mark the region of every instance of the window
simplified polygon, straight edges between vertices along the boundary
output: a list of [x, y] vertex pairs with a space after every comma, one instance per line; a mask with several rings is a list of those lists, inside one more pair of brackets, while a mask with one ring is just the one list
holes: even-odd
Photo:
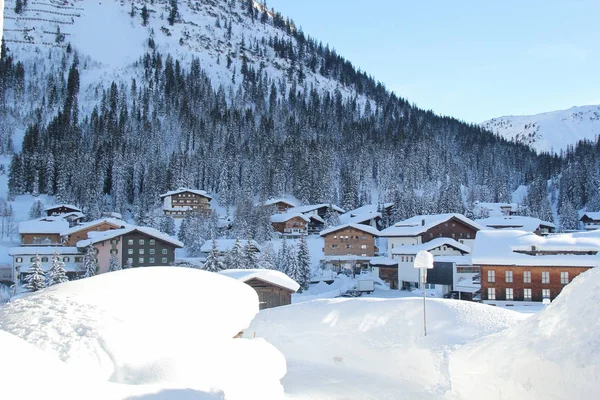
[[142, 255], [144, 254], [144, 249], [139, 249], [139, 254]]
[[506, 300], [513, 300], [513, 288], [506, 288]]
[[149, 242], [150, 245], [155, 245], [155, 240], [154, 239], [150, 239]]
[[118, 254], [118, 250], [116, 249], [111, 249], [110, 252], [110, 254], [116, 254], [114, 255]]
[[367, 254], [361, 254], [361, 256], [366, 257], [367, 257]]
[[542, 283], [545, 284], [549, 284], [550, 282], [550, 278], [549, 271], [543, 271], [542, 274]]
[[488, 288], [488, 300], [494, 300], [496, 299], [495, 288]]
[[134, 251], [133, 249], [128, 249], [128, 255], [132, 255]]
[[63, 257], [63, 262], [69, 262], [70, 261], [70, 257]]
[[154, 255], [155, 253], [155, 248], [154, 250], [153, 248], [149, 250], [149, 254]]
[[405, 258], [403, 255], [401, 258], [402, 263], [403, 262], [405, 262]]
[[35, 257], [31, 257], [30, 260], [30, 262], [33, 262], [35, 259]]
[[48, 262], [48, 257], [42, 257], [41, 260], [41, 262]]
[[364, 235], [362, 235], [362, 239], [365, 240], [366, 238], [366, 236]]
[[128, 241], [128, 245], [133, 245], [134, 243], [133, 239], [129, 239]]
[[145, 244], [145, 240], [143, 239], [139, 239], [139, 245], [144, 245]]
[[513, 281], [513, 272], [511, 271], [505, 271], [505, 282], [508, 283], [512, 283]]
[[162, 249], [161, 253], [165, 255], [168, 254], [168, 249]]
[[352, 245], [351, 244], [347, 244], [346, 247], [348, 249], [352, 248]]
[[532, 300], [531, 289], [525, 288], [524, 290], [524, 294], [523, 296], [525, 301], [530, 301]]
[[337, 235], [333, 235], [335, 236], [332, 238], [337, 239]]
[[155, 258], [151, 257], [149, 259], [149, 263], [151, 263], [151, 264], [155, 263]]
[[165, 264], [168, 262], [167, 258], [165, 257], [162, 258], [162, 263]]
[[487, 279], [488, 282], [490, 283], [494, 283], [495, 281], [495, 271], [493, 270], [488, 270]]
[[361, 249], [366, 249], [367, 247], [367, 245], [363, 245], [365, 244], [361, 245]]
[[133, 263], [133, 258], [128, 258], [127, 261], [127, 265], [132, 265]]
[[79, 256], [76, 256], [75, 258], [75, 262], [81, 262], [83, 261], [83, 257]]
[[333, 244], [331, 245], [332, 249], [334, 249], [338, 247], [338, 245], [337, 244]]
[[561, 284], [565, 285], [569, 283], [569, 273], [567, 272], [561, 272]]
[[140, 264], [143, 264], [144, 262], [144, 257], [139, 257], [138, 261], [139, 261]]
[[470, 233], [467, 233], [466, 236], [469, 240], [470, 238]]
[[550, 289], [542, 289], [542, 298], [546, 298], [550, 299]]
[[523, 283], [531, 283], [531, 271], [524, 271], [523, 274]]
[[414, 261], [414, 257], [411, 256], [410, 258], [410, 262], [413, 262]]
[[17, 263], [19, 263], [23, 262], [23, 258], [21, 257], [17, 257], [16, 260]]

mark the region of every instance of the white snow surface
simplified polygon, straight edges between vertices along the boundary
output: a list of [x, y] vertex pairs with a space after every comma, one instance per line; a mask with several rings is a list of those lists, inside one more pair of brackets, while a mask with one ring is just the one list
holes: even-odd
[[285, 274], [277, 270], [259, 269], [230, 269], [221, 271], [220, 270], [219, 274], [233, 278], [242, 282], [246, 282], [254, 278], [265, 281], [290, 290], [296, 292], [301, 287], [298, 283]]
[[[100, 398], [127, 398], [134, 391], [153, 391], [166, 388], [185, 388], [202, 393], [223, 392], [226, 399], [278, 399], [284, 395], [279, 381], [286, 372], [285, 360], [279, 352], [263, 340], [232, 339], [247, 326], [258, 311], [258, 296], [250, 286], [221, 275], [188, 268], [156, 267], [124, 270], [58, 285], [16, 299], [0, 308], [0, 331], [6, 331], [21, 338], [90, 377], [100, 385], [109, 382], [121, 384], [122, 393]], [[27, 368], [17, 368], [8, 374], [8, 378], [18, 375], [27, 376]], [[197, 398], [189, 394], [182, 394], [158, 398]], [[56, 398], [62, 393], [49, 391], [45, 397]], [[145, 389], [130, 387], [142, 385]]]
[[287, 394], [298, 399], [420, 399], [438, 398], [449, 391], [448, 359], [453, 348], [483, 336], [498, 332], [512, 326], [525, 317], [521, 314], [475, 303], [446, 300], [427, 300], [428, 336], [423, 338], [423, 322], [422, 299], [416, 298], [394, 299], [361, 299], [346, 299], [317, 300], [261, 311], [245, 332], [245, 337], [262, 337], [277, 347], [285, 356], [288, 363], [288, 375], [282, 380]]
[[539, 218], [523, 216], [496, 216], [474, 220], [474, 221], [489, 228], [502, 229], [513, 229], [533, 232], [542, 226], [553, 228], [556, 228], [555, 224], [545, 221], [540, 220]]
[[473, 221], [461, 214], [453, 213], [445, 213], [447, 214], [423, 215], [418, 215], [399, 222], [381, 231], [380, 234], [383, 237], [408, 236], [415, 236], [427, 231], [431, 228], [454, 218], [462, 222], [466, 225], [472, 227], [477, 230], [482, 230], [486, 228]]
[[566, 150], [567, 146], [576, 144], [579, 140], [595, 140], [600, 134], [600, 105], [591, 105], [587, 106], [573, 107], [569, 109], [527, 116], [508, 116], [491, 119], [482, 123], [482, 127], [507, 139], [516, 141], [530, 146], [538, 152], [558, 152]]
[[453, 391], [460, 398], [470, 399], [483, 398], [491, 400], [536, 398], [541, 399], [597, 399], [600, 392], [600, 310], [598, 306], [600, 299], [600, 269], [592, 269], [576, 277], [546, 309], [506, 331], [465, 346], [456, 352], [450, 362], [450, 372], [453, 378]]

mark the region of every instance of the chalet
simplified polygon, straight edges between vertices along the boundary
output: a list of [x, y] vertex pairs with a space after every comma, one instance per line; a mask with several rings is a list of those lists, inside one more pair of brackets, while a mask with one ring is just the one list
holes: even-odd
[[175, 249], [184, 247], [183, 243], [153, 228], [134, 226], [129, 225], [123, 228], [98, 232], [99, 231], [88, 231], [88, 239], [77, 242], [77, 247], [83, 253], [87, 246], [91, 245], [96, 249], [99, 273], [108, 272], [111, 255], [116, 254], [122, 266], [135, 267], [160, 266], [173, 265], [175, 260]]
[[540, 220], [538, 218], [522, 216], [504, 216], [500, 217], [487, 217], [489, 218], [475, 220], [475, 222], [488, 228], [493, 229], [501, 229], [520, 230], [534, 233], [537, 235], [544, 236], [555, 232], [556, 227], [553, 223]]
[[315, 204], [313, 205], [308, 205], [295, 207], [288, 210], [288, 212], [299, 213], [304, 215], [310, 218], [308, 229], [308, 234], [315, 234], [321, 232], [325, 226], [325, 220], [332, 215], [337, 215], [338, 217], [346, 211], [337, 206], [332, 204]]
[[275, 198], [277, 199], [272, 199], [265, 201], [262, 205], [266, 207], [271, 207], [278, 213], [286, 213], [292, 208], [296, 207], [298, 205], [293, 202], [287, 199], [283, 198]]
[[19, 223], [19, 233], [22, 246], [62, 246], [61, 237], [61, 233], [70, 227], [68, 222], [59, 217], [44, 217], [37, 219]]
[[81, 209], [73, 205], [67, 204], [59, 204], [57, 205], [56, 205], [45, 208], [45, 212], [47, 213], [47, 216], [53, 216], [72, 213], [76, 212], [77, 213], [81, 213], [82, 211]]
[[290, 212], [286, 213], [276, 214], [271, 217], [271, 222], [275, 231], [280, 233], [283, 235], [291, 236], [306, 235], [308, 232], [308, 225], [311, 219], [303, 214]]
[[323, 250], [324, 256], [322, 262], [327, 266], [334, 269], [340, 270], [344, 269], [351, 270], [355, 273], [359, 272], [363, 269], [370, 269], [369, 261], [380, 251], [375, 244], [375, 238], [379, 237], [379, 231], [371, 226], [356, 224], [345, 224], [323, 230], [320, 234], [324, 241], [324, 246]]
[[283, 273], [275, 270], [255, 269], [231, 269], [218, 272], [219, 274], [233, 278], [243, 282], [249, 285], [257, 292], [259, 299], [259, 306], [261, 310], [264, 309], [287, 305], [291, 304], [291, 295], [296, 292], [300, 288], [299, 284]]
[[212, 197], [202, 190], [197, 190], [182, 188], [181, 189], [170, 191], [160, 196], [163, 202], [163, 211], [164, 215], [169, 215], [177, 218], [181, 218], [190, 213], [208, 213], [210, 210], [210, 203]]
[[519, 205], [516, 203], [497, 203], [483, 202], [475, 201], [473, 207], [473, 212], [476, 217], [481, 218], [495, 217], [506, 216], [510, 216], [517, 215], [519, 211]]
[[583, 216], [579, 219], [582, 223], [585, 230], [595, 230], [600, 229], [600, 212], [587, 212], [583, 214]]
[[120, 219], [108, 218], [96, 220], [83, 224], [75, 226], [61, 232], [61, 240], [64, 246], [76, 246], [77, 242], [87, 239], [89, 232], [102, 232], [104, 231], [120, 229], [129, 225]]
[[416, 245], [398, 246], [393, 249], [391, 253], [392, 257], [397, 263], [397, 267], [398, 281], [401, 289], [407, 290], [414, 288], [419, 287], [419, 270], [414, 268], [414, 261], [418, 252], [423, 251], [428, 251], [434, 256], [434, 260], [438, 256], [463, 256], [471, 253], [470, 247], [453, 239], [445, 237], [438, 237], [424, 243]]
[[393, 203], [386, 203], [384, 204], [376, 204], [366, 205], [345, 213], [339, 216], [339, 220], [341, 224], [351, 223], [362, 224], [371, 226], [380, 230], [384, 225], [384, 220], [390, 220]]
[[9, 249], [8, 253], [12, 258], [12, 274], [11, 279], [14, 283], [18, 282], [22, 284], [36, 255], [40, 257], [41, 266], [44, 271], [48, 271], [51, 267], [54, 251], [57, 251], [61, 260], [64, 264], [67, 275], [71, 280], [78, 278], [85, 273], [84, 268], [84, 254], [78, 248], [61, 246], [55, 247], [50, 246], [44, 247], [14, 247]]
[[460, 214], [439, 214], [437, 215], [419, 215], [397, 223], [392, 226], [381, 231], [380, 236], [387, 238], [388, 246], [387, 252], [388, 256], [392, 255], [395, 248], [402, 246], [410, 246], [423, 244], [437, 238], [449, 238], [472, 248], [473, 246], [476, 234], [478, 231], [486, 228]]
[[68, 213], [59, 215], [59, 217], [68, 222], [70, 227], [72, 227], [78, 225], [82, 223], [85, 217], [84, 213], [78, 212], [70, 212], [72, 213]]
[[570, 281], [582, 272], [600, 265], [600, 232], [582, 232], [552, 235], [547, 237], [541, 237], [530, 232], [503, 230], [479, 231], [477, 236], [475, 249], [472, 256], [473, 266], [481, 269], [481, 296], [484, 303], [495, 304], [502, 302], [527, 301], [541, 301], [545, 298], [553, 300]]

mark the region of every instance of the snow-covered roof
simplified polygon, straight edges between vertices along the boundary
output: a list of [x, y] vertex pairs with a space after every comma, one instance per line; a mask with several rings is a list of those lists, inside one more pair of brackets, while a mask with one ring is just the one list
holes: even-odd
[[271, 222], [274, 223], [280, 223], [285, 222], [293, 218], [300, 218], [306, 222], [310, 222], [310, 218], [309, 218], [303, 214], [296, 212], [288, 212], [286, 213], [276, 214], [271, 216]]
[[321, 208], [326, 207], [330, 208], [340, 213], [344, 213], [345, 211], [341, 208], [334, 204], [328, 204], [325, 203], [321, 204], [317, 204], [300, 206], [294, 207], [289, 210], [289, 212], [293, 212], [306, 213], [314, 211]]
[[436, 248], [443, 246], [449, 246], [454, 248], [462, 252], [467, 254], [471, 253], [470, 247], [458, 242], [451, 238], [440, 237], [424, 243], [419, 245], [414, 245], [400, 246], [396, 247], [392, 250], [392, 254], [409, 255], [416, 254], [420, 251], [430, 251]]
[[[369, 204], [347, 212], [339, 216], [340, 223], [361, 223], [369, 220], [375, 218], [379, 218], [382, 216], [378, 209], [380, 205], [376, 204]], [[384, 203], [383, 206], [385, 210], [393, 205], [393, 203]]]
[[121, 220], [113, 218], [102, 218], [104, 219], [99, 219], [82, 224], [74, 226], [62, 232], [61, 231], [61, 236], [67, 236], [73, 234], [82, 230], [90, 228], [100, 224], [107, 223], [119, 227], [126, 227], [130, 225]]
[[274, 198], [272, 199], [267, 200], [262, 204], [265, 206], [275, 205], [275, 204], [279, 203], [283, 203], [288, 205], [291, 207], [296, 207], [297, 205], [296, 203], [288, 199], [284, 198]]
[[428, 230], [433, 227], [446, 222], [453, 218], [455, 218], [466, 225], [471, 227], [476, 230], [486, 229], [485, 227], [473, 221], [461, 214], [455, 213], [450, 213], [446, 214], [426, 215], [418, 215], [397, 223], [381, 231], [381, 237], [410, 236], [416, 236], [427, 231]]
[[350, 228], [362, 231], [370, 234], [377, 237], [380, 236], [380, 231], [373, 227], [365, 225], [354, 223], [348, 223], [328, 228], [320, 232], [321, 237], [337, 231], [344, 229]]
[[587, 217], [595, 221], [600, 221], [600, 212], [586, 212], [582, 215], [581, 219], [584, 219], [582, 218]]
[[82, 210], [76, 206], [69, 204], [59, 204], [51, 206], [45, 208], [45, 211], [48, 211], [53, 210], [59, 208], [67, 208], [71, 209], [75, 211], [81, 212]]
[[370, 264], [373, 266], [398, 266], [398, 260], [391, 259], [386, 257], [375, 257], [370, 259]]
[[541, 226], [551, 228], [555, 228], [554, 223], [543, 221], [537, 218], [524, 216], [498, 216], [496, 217], [492, 217], [474, 220], [479, 224], [483, 225], [489, 228], [502, 229], [516, 229], [526, 231], [533, 232]]
[[70, 212], [62, 214], [58, 217], [62, 217], [63, 219], [74, 218], [82, 218], [86, 216], [82, 212], [74, 211], [72, 212]]
[[[216, 242], [218, 251], [228, 251], [232, 249], [235, 245], [236, 239], [216, 239]], [[207, 240], [202, 246], [200, 251], [203, 253], [208, 253], [212, 248], [212, 240]], [[250, 244], [254, 246], [258, 251], [262, 251], [262, 247], [254, 240], [250, 240]], [[244, 240], [240, 239], [241, 248], [245, 247], [248, 240]]]
[[440, 255], [442, 256], [434, 256], [434, 262], [449, 262], [454, 263], [459, 266], [471, 266], [472, 264], [472, 256], [470, 255], [454, 256], [444, 256]]
[[300, 285], [284, 273], [276, 270], [260, 269], [231, 269], [229, 270], [224, 270], [219, 272], [219, 274], [224, 275], [243, 282], [246, 282], [253, 279], [258, 279], [295, 292], [300, 288]]
[[[600, 252], [600, 232], [596, 231], [556, 234], [542, 237], [530, 232], [514, 230], [486, 230], [477, 233], [474, 249], [472, 256], [474, 265], [512, 265], [535, 266], [571, 266], [594, 267], [600, 265], [600, 254], [589, 255], [567, 254], [571, 252]], [[521, 253], [527, 251], [564, 253], [547, 255], [539, 254], [534, 255]]]
[[160, 195], [161, 198], [187, 192], [191, 193], [211, 199], [212, 199], [212, 196], [208, 195], [207, 191], [201, 190], [190, 189], [184, 188], [179, 188], [181, 189], [174, 190]]
[[76, 255], [81, 254], [77, 247], [50, 246], [24, 246], [22, 247], [13, 247], [9, 248], [8, 253], [10, 256], [14, 256], [29, 255], [33, 256], [37, 254], [40, 255], [52, 255], [55, 250], [61, 255]]
[[34, 220], [26, 221], [19, 223], [19, 234], [59, 234], [63, 231], [69, 229], [69, 222], [61, 218], [54, 218], [45, 217]]
[[487, 212], [488, 216], [500, 216], [505, 215], [504, 210], [509, 210], [510, 212], [514, 212], [518, 211], [519, 207], [518, 203], [502, 203], [480, 202], [474, 202], [474, 212], [480, 212], [484, 210]]
[[86, 247], [91, 244], [99, 243], [108, 240], [136, 231], [143, 233], [154, 238], [173, 245], [180, 248], [184, 247], [184, 244], [178, 240], [168, 235], [153, 228], [130, 225], [128, 225], [124, 228], [100, 232], [88, 232], [88, 239], [77, 242], [77, 248]]
[[363, 256], [354, 255], [348, 254], [350, 255], [339, 255], [325, 256], [321, 258], [321, 260], [326, 261], [370, 261], [374, 258], [376, 258], [377, 257]]

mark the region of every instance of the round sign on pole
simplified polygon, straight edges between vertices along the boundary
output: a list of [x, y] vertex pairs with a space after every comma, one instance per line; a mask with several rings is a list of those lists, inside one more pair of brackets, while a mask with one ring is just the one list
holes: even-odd
[[415, 259], [414, 264], [414, 268], [419, 268], [432, 269], [433, 267], [433, 260], [434, 260], [433, 256], [430, 252], [426, 251], [419, 251], [416, 256]]

